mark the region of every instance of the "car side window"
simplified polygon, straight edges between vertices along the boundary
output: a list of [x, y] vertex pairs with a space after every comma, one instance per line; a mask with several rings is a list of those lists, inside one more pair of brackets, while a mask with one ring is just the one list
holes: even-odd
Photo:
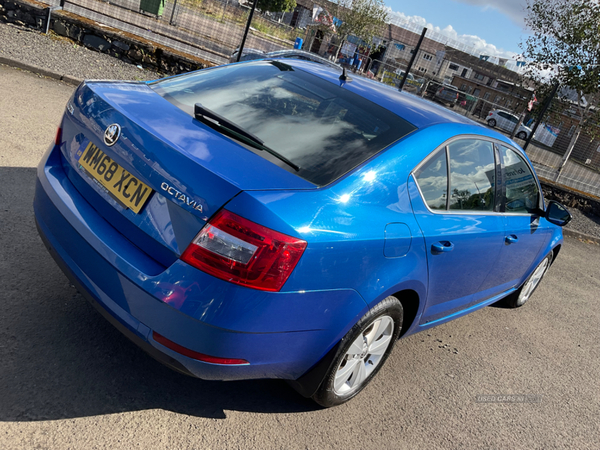
[[425, 201], [430, 209], [435, 210], [446, 210], [447, 184], [447, 172], [446, 151], [440, 151], [431, 159], [418, 170], [415, 174], [416, 179]]
[[539, 205], [539, 191], [537, 183], [533, 174], [525, 160], [516, 152], [501, 145], [500, 150], [504, 172], [506, 191], [506, 205], [505, 210], [509, 213], [535, 213]]
[[495, 167], [494, 148], [492, 142], [476, 139], [464, 139], [449, 144], [450, 178], [450, 194], [449, 209], [454, 210], [477, 211], [493, 211], [495, 204]]

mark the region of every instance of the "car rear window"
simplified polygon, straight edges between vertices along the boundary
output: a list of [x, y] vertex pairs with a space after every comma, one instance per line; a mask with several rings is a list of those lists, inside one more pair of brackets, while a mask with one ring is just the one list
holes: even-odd
[[264, 151], [248, 148], [257, 154], [319, 186], [327, 185], [401, 138], [413, 131], [416, 127], [388, 110], [335, 84], [281, 62], [275, 61], [262, 61], [218, 67], [157, 81], [150, 85], [157, 93], [181, 109], [193, 116], [195, 103], [199, 103], [260, 138], [269, 147], [301, 168], [297, 171]]

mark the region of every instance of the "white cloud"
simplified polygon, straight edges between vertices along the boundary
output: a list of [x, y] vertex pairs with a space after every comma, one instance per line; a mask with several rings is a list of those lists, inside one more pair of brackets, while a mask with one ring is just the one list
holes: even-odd
[[512, 20], [517, 25], [524, 28], [525, 27], [524, 18], [526, 15], [526, 0], [455, 0], [456, 2], [468, 4], [476, 6], [480, 6], [486, 9], [495, 9]]
[[[511, 60], [517, 55], [514, 52], [503, 50], [490, 43], [486, 42], [483, 38], [473, 35], [459, 35], [451, 25], [441, 28], [430, 23], [424, 18], [419, 16], [408, 16], [403, 13], [394, 11], [389, 8], [390, 22], [394, 24], [411, 30], [415, 32], [420, 33], [423, 27], [428, 27], [427, 37], [434, 40], [439, 41], [454, 47], [459, 46], [461, 50], [477, 55], [488, 55], [493, 57], [504, 58]], [[464, 0], [470, 3], [488, 3], [482, 0]], [[508, 3], [514, 3], [518, 0], [516, 0]]]

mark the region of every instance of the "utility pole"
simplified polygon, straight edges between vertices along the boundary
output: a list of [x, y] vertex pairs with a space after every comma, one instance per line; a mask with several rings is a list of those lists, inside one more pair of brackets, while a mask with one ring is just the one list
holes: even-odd
[[237, 61], [238, 63], [240, 60], [245, 44], [246, 40], [252, 20], [254, 12], [256, 8], [258, 0], [254, 0], [252, 8], [249, 14], [248, 20], [245, 29], [241, 44], [238, 50]]
[[423, 31], [418, 42], [416, 47], [415, 48], [409, 64], [406, 69], [403, 77], [400, 83], [399, 87], [399, 91], [402, 91], [406, 80], [409, 73], [419, 50], [423, 40], [427, 31], [427, 28], [423, 28]]
[[[518, 123], [513, 130], [510, 136], [511, 139], [515, 139], [514, 138], [523, 122], [526, 114], [526, 112], [528, 109], [528, 105], [526, 104], [525, 108], [520, 115], [520, 118]], [[534, 132], [530, 133], [533, 134], [533, 133]]]
[[171, 25], [173, 25], [173, 22], [177, 8], [177, 0], [174, 0], [174, 5], [173, 3], [172, 11], [169, 23]]

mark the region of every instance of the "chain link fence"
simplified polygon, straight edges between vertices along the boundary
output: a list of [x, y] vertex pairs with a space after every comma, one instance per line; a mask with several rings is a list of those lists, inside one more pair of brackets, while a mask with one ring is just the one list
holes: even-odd
[[[562, 160], [572, 136], [575, 126], [570, 122], [559, 121], [555, 118], [549, 118], [539, 125], [531, 142], [527, 148], [527, 152], [540, 176], [552, 182], [556, 182], [581, 192], [600, 197], [600, 142], [588, 136], [581, 134], [570, 158], [557, 181], [558, 170], [562, 164]], [[479, 123], [490, 126], [503, 133], [510, 136], [517, 125], [522, 114], [525, 114], [524, 121], [515, 134], [515, 139], [523, 145], [534, 127], [534, 118], [530, 113], [525, 111], [525, 99], [511, 98], [502, 95], [477, 97], [455, 86], [424, 78], [416, 79], [418, 87], [415, 94], [440, 104]]]
[[[235, 0], [65, 0], [63, 9], [83, 17], [194, 56], [199, 57], [215, 64], [228, 63], [236, 48], [240, 45], [250, 10], [249, 6], [241, 4]], [[274, 19], [272, 14], [262, 14], [258, 12], [254, 15], [245, 48], [267, 52], [293, 48], [296, 38], [304, 36], [305, 32]], [[50, 6], [59, 6], [61, 0], [44, 0]], [[279, 21], [284, 17], [280, 14]]]
[[[252, 4], [238, 0], [64, 0], [63, 9], [106, 26], [112, 27], [187, 54], [193, 55], [215, 64], [224, 64], [235, 60]], [[300, 48], [341, 66], [357, 75], [367, 77], [398, 88], [407, 68], [408, 62], [385, 57], [385, 49], [370, 48], [364, 43], [350, 39], [342, 43], [333, 35], [321, 27], [311, 25], [312, 15], [307, 8], [298, 8], [291, 13], [255, 13], [245, 45], [244, 54], [255, 54], [254, 59], [269, 52]], [[420, 67], [407, 75], [403, 90], [440, 104], [483, 124], [492, 125], [509, 136], [525, 107], [527, 100], [508, 95], [487, 93], [482, 96], [464, 85], [455, 86], [432, 79], [424, 68]], [[528, 150], [529, 155], [541, 176], [554, 181], [574, 126], [549, 122], [540, 125]], [[600, 143], [582, 136], [560, 178], [560, 183], [600, 197]], [[51, 6], [59, 6], [62, 0], [43, 0]], [[508, 113], [509, 118], [499, 117], [500, 112]], [[524, 123], [528, 124], [531, 118], [526, 115]], [[525, 136], [518, 134], [517, 139]]]

